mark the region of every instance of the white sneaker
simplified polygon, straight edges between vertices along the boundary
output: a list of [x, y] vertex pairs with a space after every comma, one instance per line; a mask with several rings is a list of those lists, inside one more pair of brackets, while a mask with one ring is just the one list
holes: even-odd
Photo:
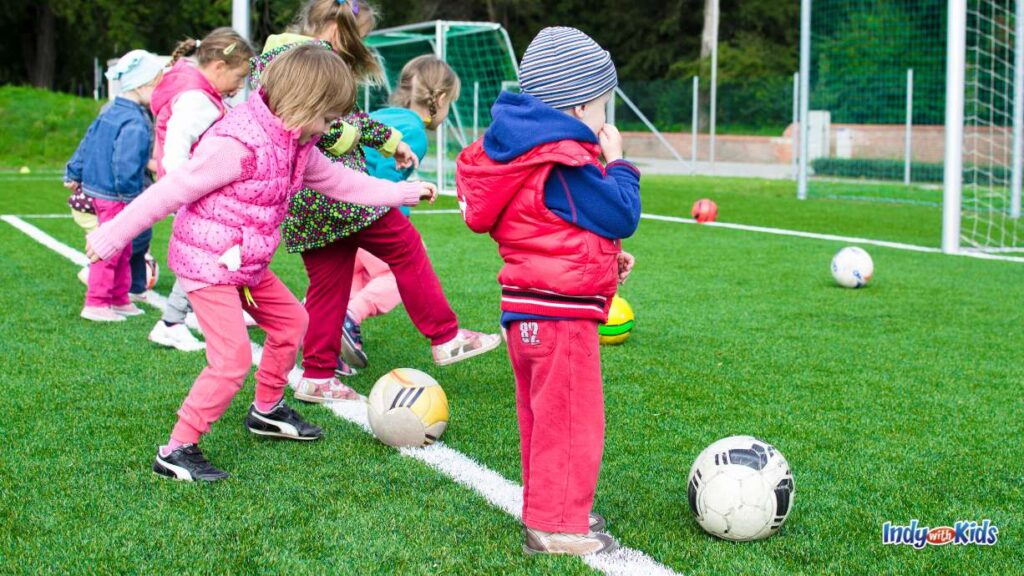
[[110, 307], [94, 306], [84, 306], [79, 316], [88, 320], [100, 322], [118, 322], [125, 321], [125, 317], [113, 311]]
[[129, 298], [131, 302], [135, 303], [139, 303], [146, 304], [151, 306], [156, 307], [156, 306], [152, 297], [154, 296], [155, 292], [151, 290], [146, 291], [138, 294], [134, 293], [129, 293]]
[[615, 550], [620, 546], [615, 538], [606, 533], [590, 531], [586, 534], [560, 533], [548, 532], [527, 528], [524, 534], [523, 550], [529, 555], [538, 554], [554, 554], [583, 555], [610, 552]]
[[130, 303], [126, 305], [112, 306], [111, 309], [116, 313], [122, 316], [127, 317], [137, 316], [145, 314], [145, 311], [140, 308], [133, 303]]
[[176, 324], [172, 326], [168, 326], [160, 319], [149, 333], [148, 339], [153, 342], [160, 345], [177, 349], [186, 352], [191, 352], [205, 349], [205, 343], [197, 339], [184, 324]]
[[198, 333], [202, 334], [202, 330], [199, 323], [197, 318], [193, 311], [186, 314], [185, 325], [190, 329]]
[[486, 334], [468, 330], [460, 329], [454, 339], [442, 344], [432, 346], [432, 355], [436, 364], [442, 366], [449, 365], [485, 353], [498, 347], [503, 339], [499, 334]]

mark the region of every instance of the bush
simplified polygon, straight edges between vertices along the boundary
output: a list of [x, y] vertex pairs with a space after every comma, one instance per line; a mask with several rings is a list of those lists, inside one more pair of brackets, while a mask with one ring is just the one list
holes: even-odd
[[[875, 180], [893, 180], [902, 181], [904, 173], [904, 162], [900, 160], [819, 158], [812, 161], [811, 165], [815, 176], [827, 176], [845, 178], [859, 178]], [[1010, 170], [1003, 166], [996, 165], [992, 166], [964, 166], [964, 182], [986, 185], [991, 184], [1004, 184], [1010, 180]], [[942, 183], [944, 178], [944, 165], [940, 163], [912, 162], [911, 167], [912, 181], [916, 183]]]
[[4, 86], [0, 88], [0, 124], [4, 128], [0, 135], [0, 167], [15, 168], [25, 165], [34, 168], [61, 168], [70, 158], [87, 129], [97, 114], [102, 103], [89, 99], [30, 87]]

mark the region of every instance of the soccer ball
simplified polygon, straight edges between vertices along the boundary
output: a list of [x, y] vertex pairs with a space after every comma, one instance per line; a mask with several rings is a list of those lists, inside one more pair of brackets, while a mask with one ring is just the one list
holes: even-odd
[[628, 338], [635, 322], [633, 310], [626, 300], [615, 294], [610, 308], [607, 322], [598, 326], [599, 339], [600, 343], [606, 345], [616, 345], [624, 343]]
[[714, 442], [698, 455], [689, 473], [687, 493], [689, 506], [701, 528], [713, 536], [732, 541], [749, 541], [768, 537], [778, 531], [792, 508], [795, 486], [787, 461], [773, 446], [751, 436], [732, 436]]
[[157, 262], [150, 253], [145, 253], [146, 275], [146, 290], [152, 290], [156, 284], [159, 278], [159, 266]]
[[375, 382], [368, 399], [368, 418], [371, 430], [380, 441], [394, 447], [420, 447], [432, 444], [439, 439], [447, 427], [449, 416], [449, 409], [446, 395], [438, 383], [428, 374], [415, 369], [401, 368], [390, 371]]
[[874, 269], [873, 262], [869, 254], [864, 250], [858, 247], [845, 247], [834, 256], [831, 262], [831, 268], [832, 276], [839, 285], [848, 288], [859, 288], [868, 284], [872, 277]]
[[693, 204], [691, 211], [692, 217], [699, 223], [705, 223], [714, 222], [717, 217], [717, 205], [712, 200], [704, 198], [697, 201]]

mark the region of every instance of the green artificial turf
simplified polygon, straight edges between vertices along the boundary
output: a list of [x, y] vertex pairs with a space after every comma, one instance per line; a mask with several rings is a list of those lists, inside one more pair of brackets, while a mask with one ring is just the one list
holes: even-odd
[[[865, 290], [845, 290], [832, 284], [827, 265], [842, 243], [649, 220], [623, 245], [638, 258], [634, 275], [621, 291], [636, 312], [636, 326], [626, 345], [603, 349], [608, 439], [596, 505], [620, 541], [685, 574], [1016, 574], [1022, 542], [1016, 525], [1024, 515], [1024, 464], [1019, 455], [1022, 404], [1019, 303], [1024, 297], [1021, 265], [867, 246], [876, 264], [876, 277]], [[148, 471], [157, 444], [165, 441], [182, 398], [204, 363], [202, 357], [154, 348], [145, 338], [157, 313], [115, 325], [92, 324], [77, 318], [83, 295], [73, 264], [2, 222], [3, 266], [0, 272], [0, 368], [6, 392], [0, 407], [0, 571], [19, 573], [190, 573], [561, 574], [590, 573], [577, 559], [525, 557], [517, 523], [474, 493], [380, 443], [321, 407], [300, 406], [301, 412], [325, 428], [325, 440], [310, 445], [253, 439], [241, 426], [253, 381], [202, 443], [210, 459], [235, 475], [219, 485], [201, 486], [163, 480]], [[400, 309], [362, 326], [371, 367], [349, 382], [363, 394], [391, 367], [417, 367], [435, 376], [448, 392], [452, 417], [444, 442], [518, 483], [519, 463], [512, 376], [505, 349], [443, 369], [431, 364], [428, 345]], [[647, 178], [643, 188], [645, 213], [684, 216], [700, 196], [718, 201], [720, 220], [935, 246], [940, 238], [938, 208], [822, 199], [801, 202], [792, 198], [792, 183], [703, 178]], [[749, 433], [773, 443], [788, 458], [797, 484], [794, 510], [778, 536], [740, 545], [705, 536], [689, 515], [685, 494], [686, 473], [697, 454], [715, 439]], [[413, 214], [453, 307], [466, 328], [497, 330], [499, 257], [490, 238], [471, 234], [456, 214]], [[932, 527], [989, 518], [1001, 529], [995, 547], [894, 547], [881, 545], [882, 523], [905, 524], [915, 518]], [[64, 213], [60, 182], [0, 180], [0, 213]], [[272, 266], [299, 296], [307, 285], [299, 258], [281, 250]], [[70, 219], [30, 219], [31, 223], [78, 249], [83, 235]], [[153, 254], [164, 263], [169, 222], [157, 227]], [[173, 280], [166, 268], [156, 289], [166, 294]]]

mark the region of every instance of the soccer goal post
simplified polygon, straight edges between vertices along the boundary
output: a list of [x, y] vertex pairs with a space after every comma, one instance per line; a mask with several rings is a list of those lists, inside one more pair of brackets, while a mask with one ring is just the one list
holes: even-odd
[[907, 203], [942, 208], [942, 234], [936, 240], [944, 251], [1024, 252], [1024, 228], [1020, 227], [1024, 113], [1024, 0], [801, 0], [800, 161], [797, 198], [832, 198]]
[[459, 152], [491, 124], [490, 109], [502, 90], [513, 89], [518, 86], [518, 66], [508, 34], [500, 24], [485, 22], [467, 22], [438, 20], [383, 29], [369, 35], [366, 42], [378, 55], [386, 73], [387, 85], [370, 89], [361, 99], [368, 100], [368, 111], [387, 105], [388, 97], [398, 81], [402, 67], [410, 60], [423, 54], [432, 54], [448, 63], [461, 79], [461, 93], [459, 99], [452, 105], [448, 120], [434, 131], [433, 152], [420, 166], [420, 178], [435, 181], [441, 191], [454, 191], [454, 163]]
[[944, 252], [953, 253], [963, 250], [1000, 253], [1024, 253], [1024, 231], [1021, 227], [1022, 141], [1024, 134], [1024, 1], [970, 0], [948, 0], [945, 157], [942, 248]]

